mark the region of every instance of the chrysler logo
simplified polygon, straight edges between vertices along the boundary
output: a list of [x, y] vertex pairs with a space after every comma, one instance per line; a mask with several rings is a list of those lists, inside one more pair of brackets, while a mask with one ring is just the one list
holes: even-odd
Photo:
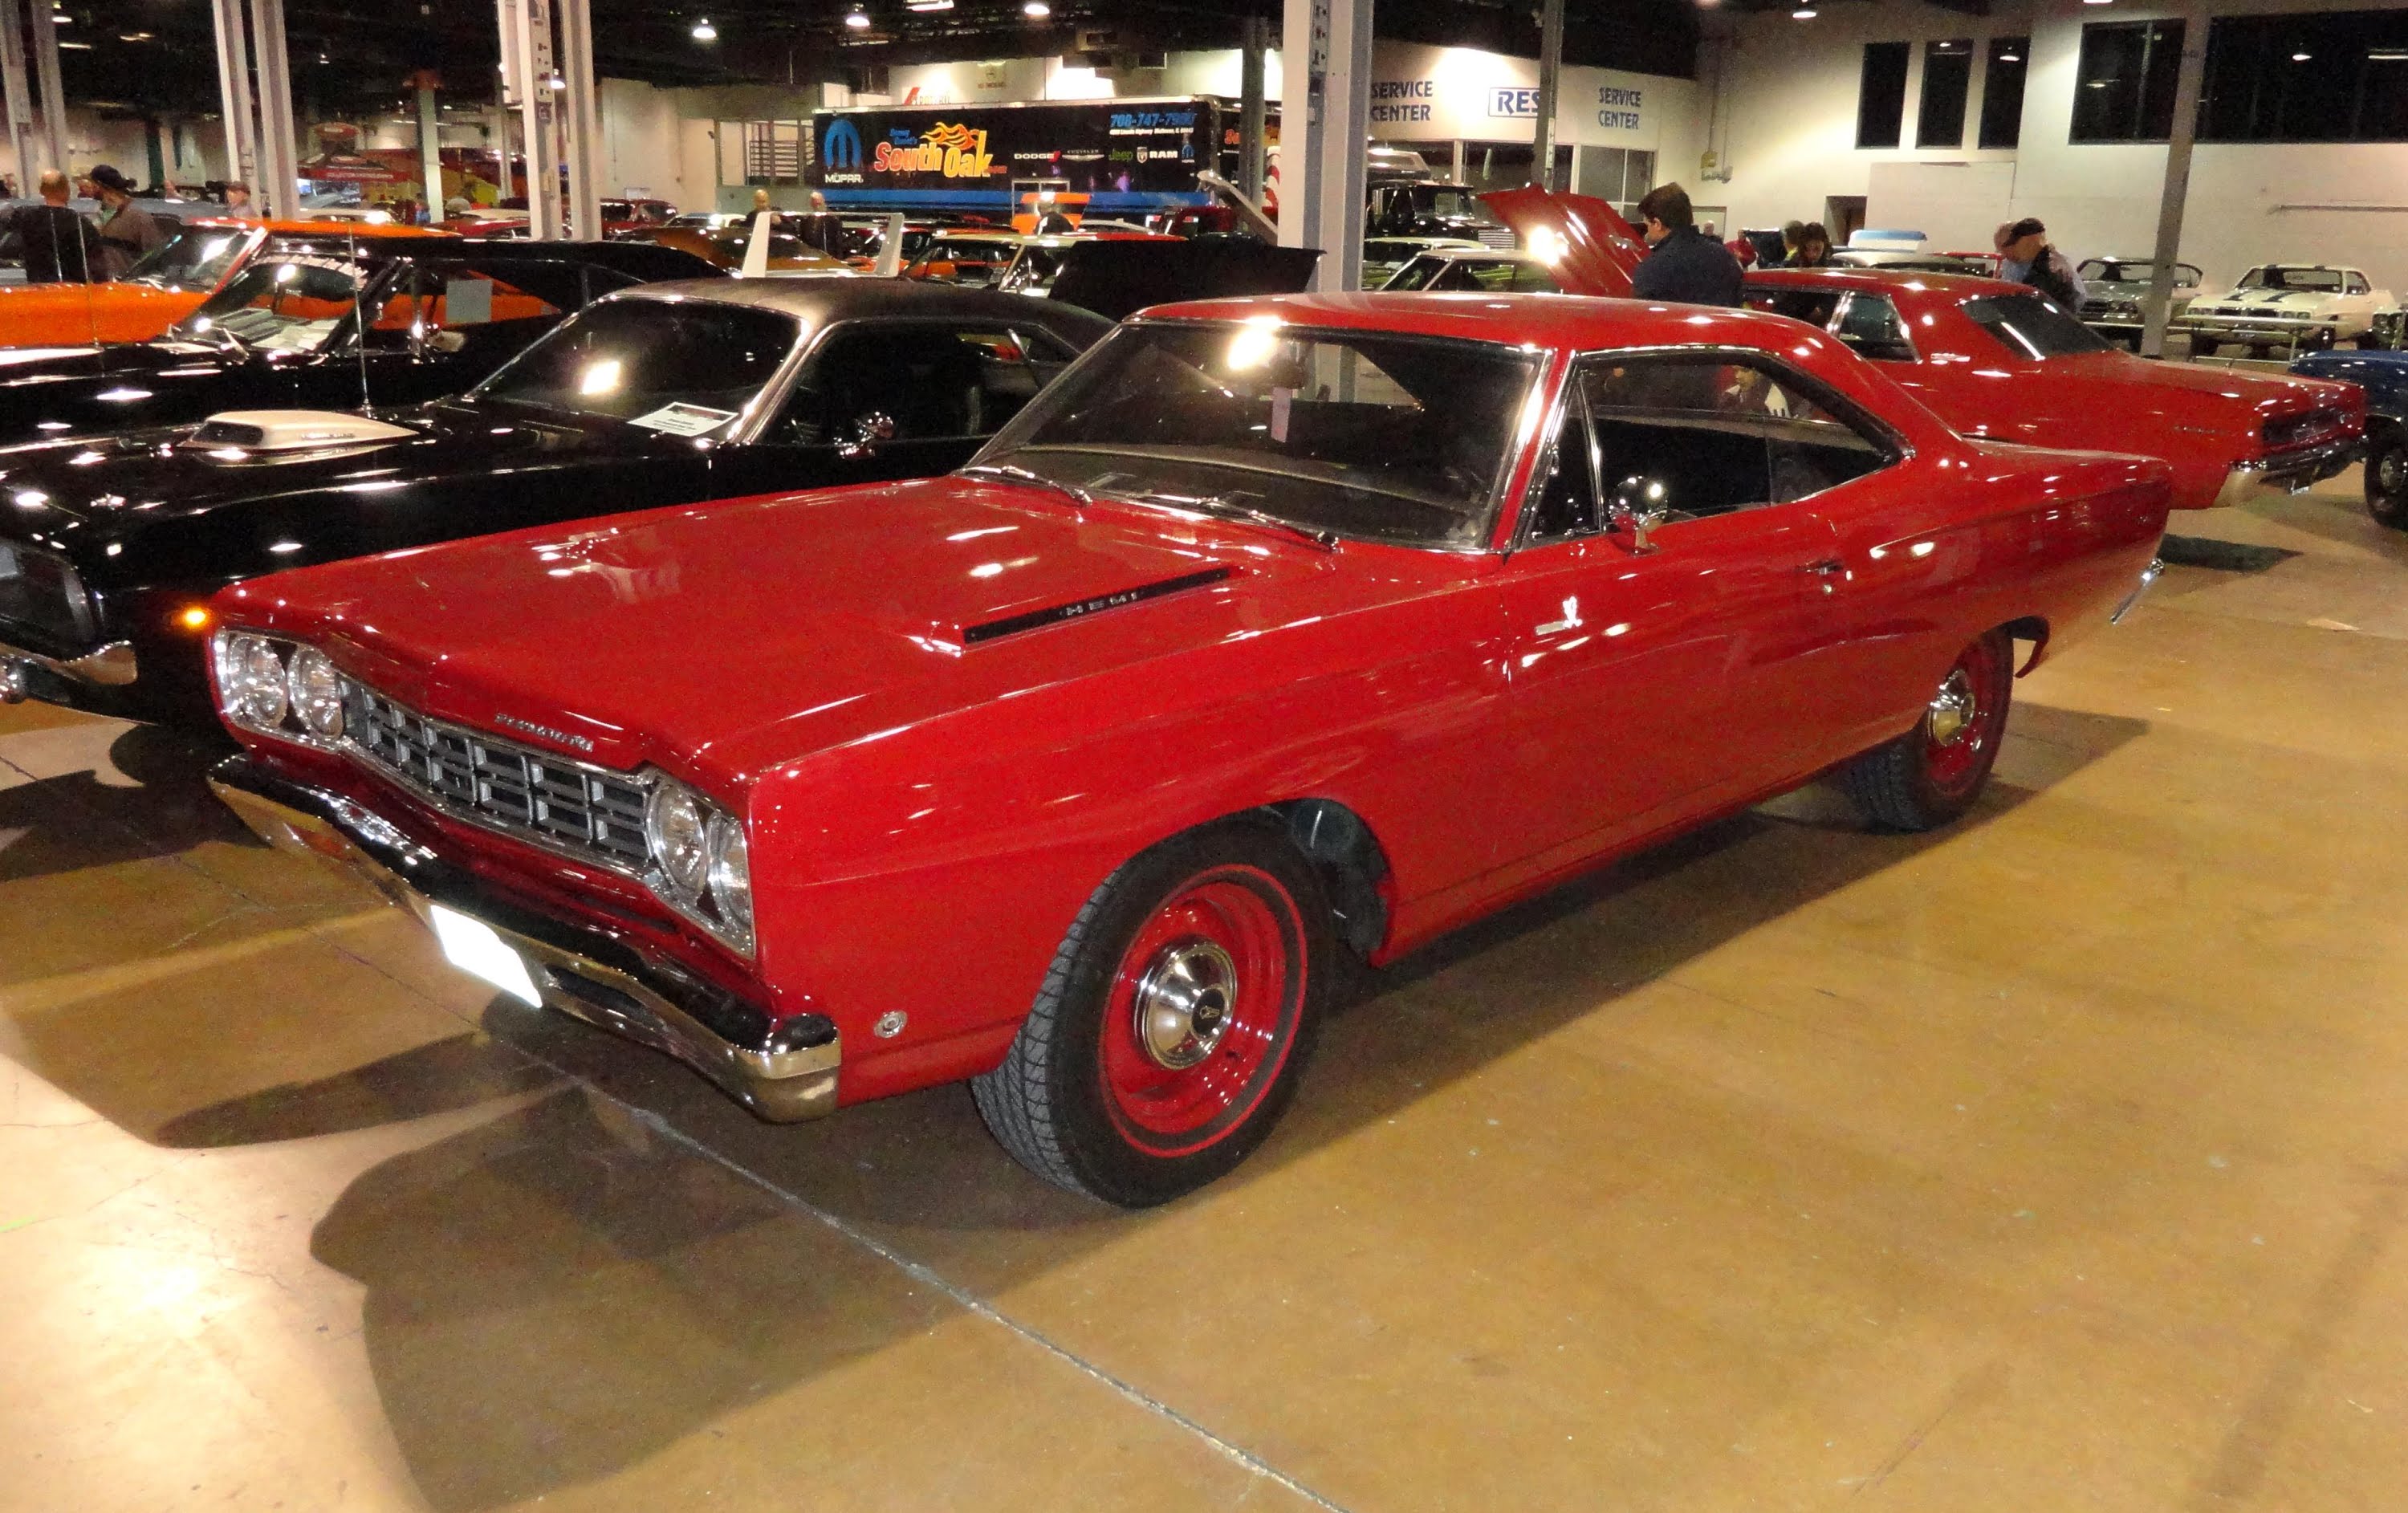
[[501, 726], [589, 753], [595, 749], [594, 741], [588, 737], [568, 733], [507, 713], [494, 715], [494, 722]]

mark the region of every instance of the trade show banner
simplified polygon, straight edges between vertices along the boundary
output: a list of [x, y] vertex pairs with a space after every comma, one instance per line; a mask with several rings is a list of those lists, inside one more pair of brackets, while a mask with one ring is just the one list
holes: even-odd
[[998, 106], [885, 107], [820, 112], [813, 117], [814, 153], [805, 181], [825, 192], [831, 205], [911, 204], [1001, 207], [1009, 203], [1015, 184], [1043, 183], [1084, 199], [1096, 210], [1151, 208], [1203, 202], [1196, 178], [1198, 169], [1213, 167], [1224, 145], [1223, 103], [1202, 97], [1041, 103]]

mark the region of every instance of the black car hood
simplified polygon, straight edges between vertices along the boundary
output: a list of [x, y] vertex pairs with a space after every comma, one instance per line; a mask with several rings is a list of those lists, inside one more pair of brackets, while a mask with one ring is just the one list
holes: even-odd
[[411, 431], [408, 436], [307, 451], [262, 453], [194, 444], [195, 425], [161, 428], [100, 436], [80, 436], [0, 448], [0, 493], [13, 502], [5, 522], [10, 534], [39, 534], [64, 544], [121, 539], [151, 524], [193, 518], [232, 506], [326, 490], [380, 491], [466, 472], [487, 473], [535, 458], [589, 451], [600, 441], [600, 429], [544, 421], [496, 407], [439, 402], [380, 417]]

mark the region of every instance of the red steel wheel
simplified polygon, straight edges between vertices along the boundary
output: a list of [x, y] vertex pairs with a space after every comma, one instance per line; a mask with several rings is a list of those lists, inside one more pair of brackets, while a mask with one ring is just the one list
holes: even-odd
[[1977, 799], [1996, 762], [2010, 710], [2014, 672], [2014, 642], [2003, 630], [1993, 630], [1966, 647], [1942, 679], [1913, 731], [1856, 759], [1840, 772], [1841, 782], [1870, 820], [1886, 828], [1913, 831], [1928, 830], [1959, 817]]
[[1154, 910], [1124, 952], [1101, 1024], [1098, 1060], [1107, 1108], [1130, 1142], [1159, 1155], [1187, 1154], [1226, 1135], [1258, 1103], [1294, 1045], [1297, 1019], [1306, 991], [1302, 922], [1295, 901], [1277, 878], [1254, 867], [1225, 866], [1198, 875]]
[[1260, 812], [1217, 821], [1159, 844], [1123, 864], [1095, 891], [1072, 924], [1002, 1064], [972, 1079], [973, 1099], [991, 1132], [1021, 1163], [1055, 1185], [1127, 1207], [1161, 1203], [1207, 1183], [1235, 1166], [1266, 1136], [1290, 1097], [1314, 1035], [1335, 946], [1330, 907], [1314, 867], [1289, 840], [1277, 815]]

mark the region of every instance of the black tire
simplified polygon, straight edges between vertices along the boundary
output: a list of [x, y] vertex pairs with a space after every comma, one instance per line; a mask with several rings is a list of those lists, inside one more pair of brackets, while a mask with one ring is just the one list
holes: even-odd
[[[1329, 907], [1315, 870], [1267, 815], [1214, 822], [1157, 845], [1124, 864], [1096, 890], [1068, 931], [1027, 1018], [1000, 1066], [971, 1080], [974, 1101], [990, 1132], [1016, 1160], [1050, 1183], [1122, 1207], [1144, 1207], [1173, 1199], [1226, 1175], [1260, 1144], [1287, 1105], [1317, 1034], [1336, 951]], [[1211, 1043], [1192, 1039], [1171, 1049], [1201, 1059], [1174, 1069], [1146, 1048], [1144, 1005], [1165, 1000], [1143, 996], [1163, 962], [1197, 949], [1197, 940], [1217, 950], [1233, 971]], [[1158, 1078], [1175, 1114], [1178, 1088], [1188, 1085], [1197, 1107], [1222, 1111], [1187, 1129], [1130, 1088], [1136, 1077]], [[1252, 921], [1222, 936], [1218, 922], [1182, 935], [1197, 919], [1198, 898]]]
[[[1932, 829], [1958, 818], [1977, 801], [1995, 763], [2011, 704], [2014, 677], [2014, 642], [2003, 630], [1992, 630], [1965, 649], [1942, 678], [1931, 704], [1912, 731], [1855, 759], [1840, 772], [1841, 784], [1870, 821], [1882, 828], [1913, 833]], [[1948, 701], [1962, 696], [1971, 702], [1961, 706]]]
[[2387, 427], [2371, 440], [2364, 464], [2364, 497], [2370, 516], [2379, 523], [2396, 530], [2408, 530], [2408, 435], [2396, 425]]

